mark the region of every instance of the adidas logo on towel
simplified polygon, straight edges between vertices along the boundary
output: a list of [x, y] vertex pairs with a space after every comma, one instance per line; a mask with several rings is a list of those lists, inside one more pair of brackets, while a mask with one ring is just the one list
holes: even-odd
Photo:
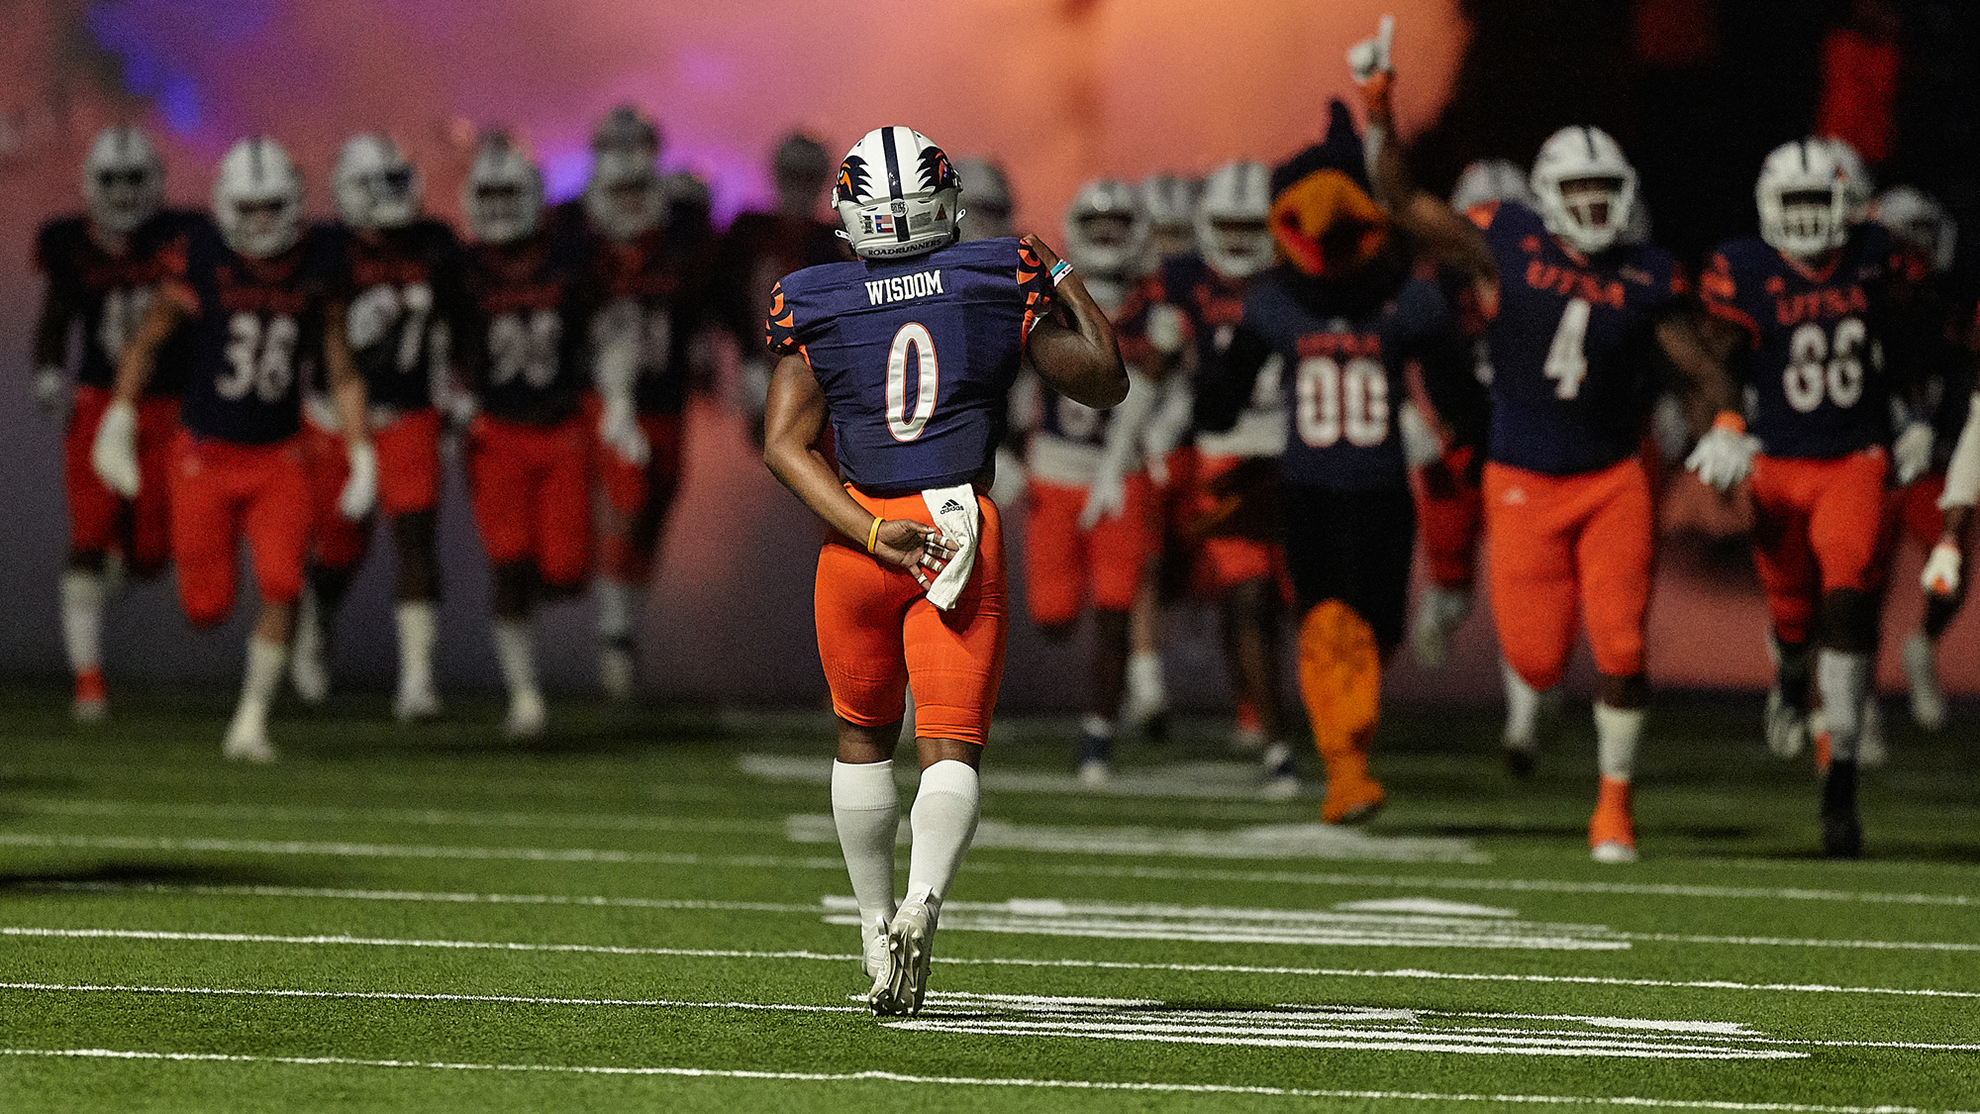
[[942, 506], [937, 513], [941, 514], [945, 514], [961, 512], [964, 509], [959, 502], [953, 499], [948, 499]]

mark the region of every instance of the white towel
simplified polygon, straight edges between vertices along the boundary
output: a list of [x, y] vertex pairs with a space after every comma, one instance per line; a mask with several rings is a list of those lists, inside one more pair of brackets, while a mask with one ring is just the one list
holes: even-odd
[[946, 565], [927, 587], [926, 596], [938, 609], [947, 610], [954, 606], [974, 567], [980, 536], [980, 510], [972, 485], [966, 483], [949, 487], [926, 489], [921, 494], [933, 518], [933, 522], [955, 552]]

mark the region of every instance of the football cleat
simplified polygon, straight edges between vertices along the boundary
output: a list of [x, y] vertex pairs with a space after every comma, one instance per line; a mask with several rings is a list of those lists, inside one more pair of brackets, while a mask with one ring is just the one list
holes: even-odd
[[444, 709], [436, 693], [429, 687], [419, 688], [402, 688], [396, 696], [394, 709], [396, 718], [402, 722], [421, 722], [439, 718]]
[[1604, 776], [1599, 781], [1597, 806], [1589, 823], [1589, 840], [1593, 860], [1604, 863], [1629, 863], [1637, 861], [1631, 805], [1631, 784]]
[[1922, 631], [1915, 631], [1907, 639], [1902, 648], [1902, 665], [1908, 681], [1910, 707], [1914, 722], [1925, 731], [1937, 732], [1943, 728], [1946, 716], [1946, 704], [1936, 676], [1935, 648], [1931, 639]]
[[916, 1016], [920, 1012], [926, 992], [936, 915], [923, 898], [911, 896], [898, 909], [887, 930], [888, 969], [884, 979], [877, 978], [868, 998], [874, 1016]]
[[1078, 745], [1077, 779], [1083, 787], [1094, 788], [1104, 785], [1111, 778], [1112, 735], [1096, 728], [1100, 717], [1090, 717], [1091, 721], [1084, 727]]
[[891, 964], [888, 940], [889, 918], [877, 914], [874, 921], [861, 927], [862, 943], [862, 967], [867, 976], [874, 980], [873, 992], [878, 992], [882, 983], [891, 980]]
[[1794, 706], [1787, 701], [1781, 689], [1777, 685], [1768, 692], [1765, 716], [1765, 731], [1768, 748], [1776, 756], [1783, 759], [1792, 758], [1800, 753], [1811, 734], [1808, 712]]
[[1857, 764], [1852, 761], [1837, 761], [1830, 764], [1823, 778], [1820, 815], [1824, 853], [1827, 858], [1852, 859], [1863, 857], [1862, 829], [1857, 807]]
[[223, 755], [227, 760], [265, 764], [277, 762], [278, 754], [266, 734], [265, 718], [243, 709], [236, 713], [223, 743]]
[[1514, 777], [1523, 779], [1532, 776], [1536, 765], [1538, 750], [1537, 741], [1532, 737], [1517, 738], [1510, 736], [1502, 737], [1501, 746], [1502, 759], [1507, 769]]
[[525, 741], [542, 737], [547, 727], [547, 710], [541, 694], [532, 689], [525, 689], [512, 694], [504, 726], [504, 736], [511, 741]]
[[1283, 742], [1275, 742], [1264, 748], [1263, 761], [1266, 779], [1260, 795], [1267, 800], [1289, 800], [1299, 795], [1301, 785], [1291, 748]]
[[100, 669], [88, 669], [76, 674], [72, 707], [73, 718], [79, 723], [91, 724], [103, 722], [107, 718], [108, 710], [107, 687]]
[[601, 689], [608, 699], [617, 703], [629, 702], [635, 694], [636, 667], [631, 646], [622, 640], [609, 640], [601, 645], [599, 657], [599, 675]]

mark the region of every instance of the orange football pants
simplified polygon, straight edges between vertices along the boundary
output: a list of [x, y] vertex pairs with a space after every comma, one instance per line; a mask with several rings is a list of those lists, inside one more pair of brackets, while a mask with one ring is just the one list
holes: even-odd
[[1795, 644], [1808, 639], [1822, 595], [1845, 588], [1870, 593], [1879, 589], [1884, 569], [1884, 510], [1887, 455], [1880, 446], [1842, 457], [1815, 459], [1755, 456], [1750, 479], [1754, 509], [1752, 551], [1775, 629], [1780, 639]]
[[[834, 532], [821, 547], [815, 581], [815, 621], [819, 651], [837, 715], [853, 724], [875, 728], [900, 720], [905, 712], [905, 691], [911, 683], [916, 700], [916, 736], [984, 744], [1002, 677], [1008, 627], [1007, 578], [999, 513], [993, 503], [979, 490], [982, 523], [976, 564], [954, 608], [944, 612], [927, 601], [922, 587], [909, 572], [884, 563]], [[869, 512], [887, 519], [908, 519], [933, 525], [932, 517], [920, 495], [873, 499], [848, 485], [847, 490]]]
[[467, 463], [474, 516], [490, 560], [498, 566], [532, 558], [544, 583], [564, 589], [582, 584], [590, 566], [592, 530], [589, 479], [592, 438], [581, 413], [546, 427], [478, 415], [470, 425]]
[[124, 520], [126, 501], [105, 487], [91, 465], [91, 452], [101, 418], [110, 401], [110, 392], [103, 388], [84, 385], [76, 387], [64, 444], [64, 477], [69, 513], [71, 548], [78, 552], [103, 552], [122, 547], [131, 570], [144, 577], [161, 570], [171, 553], [169, 488], [179, 426], [179, 399], [165, 396], [146, 396], [137, 405], [135, 444], [140, 486], [138, 496], [129, 502], [129, 520]]
[[226, 620], [234, 603], [238, 541], [246, 535], [261, 599], [270, 603], [291, 604], [300, 596], [311, 525], [308, 488], [299, 437], [268, 445], [244, 445], [198, 437], [180, 432], [171, 483], [173, 553], [183, 609], [194, 626], [210, 626]]
[[1639, 459], [1631, 458], [1604, 469], [1578, 475], [1553, 476], [1496, 463], [1486, 464], [1483, 479], [1485, 527], [1490, 551], [1490, 584], [1495, 622], [1504, 658], [1530, 686], [1543, 691], [1559, 682], [1573, 648], [1579, 607], [1598, 669], [1608, 676], [1629, 677], [1645, 672], [1645, 634], [1654, 551], [1652, 502], [1647, 471]]
[[[426, 409], [405, 413], [390, 424], [371, 431], [378, 466], [377, 511], [387, 516], [434, 510], [438, 504], [440, 465], [439, 451], [440, 419], [435, 410]], [[305, 419], [302, 450], [309, 479], [313, 524], [313, 552], [319, 564], [332, 569], [348, 569], [362, 560], [370, 540], [369, 522], [353, 522], [343, 516], [338, 504], [351, 472], [344, 434], [326, 430]]]
[[1086, 488], [1032, 479], [1027, 486], [1025, 555], [1027, 599], [1032, 622], [1042, 626], [1055, 626], [1073, 622], [1081, 612], [1089, 586], [1096, 610], [1127, 611], [1132, 607], [1144, 568], [1161, 543], [1153, 507], [1153, 486], [1144, 472], [1126, 477], [1123, 510], [1119, 516], [1103, 519], [1090, 530], [1081, 529], [1078, 520], [1089, 496]]

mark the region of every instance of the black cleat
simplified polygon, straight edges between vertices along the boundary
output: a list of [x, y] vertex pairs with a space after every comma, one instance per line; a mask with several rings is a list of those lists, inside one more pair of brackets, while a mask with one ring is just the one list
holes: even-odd
[[1857, 859], [1863, 856], [1863, 837], [1856, 799], [1858, 765], [1855, 760], [1832, 760], [1823, 779], [1820, 815], [1825, 856], [1832, 859]]

